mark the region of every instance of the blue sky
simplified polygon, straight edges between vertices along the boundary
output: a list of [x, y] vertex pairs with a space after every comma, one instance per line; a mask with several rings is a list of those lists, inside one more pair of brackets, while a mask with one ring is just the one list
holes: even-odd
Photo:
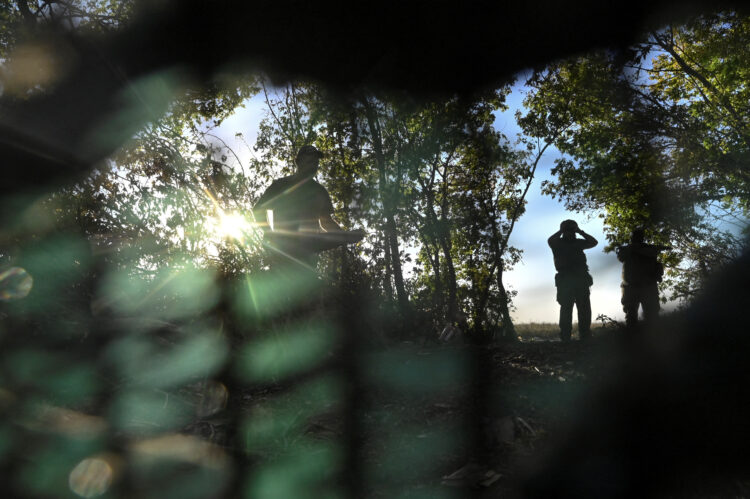
[[[516, 225], [510, 241], [513, 246], [523, 250], [523, 260], [511, 271], [506, 273], [504, 282], [512, 289], [518, 292], [514, 302], [513, 320], [520, 323], [539, 322], [557, 323], [559, 308], [555, 300], [554, 276], [555, 272], [551, 252], [546, 243], [547, 238], [558, 230], [561, 221], [570, 218], [576, 220], [581, 228], [599, 241], [598, 246], [586, 252], [594, 284], [591, 289], [592, 317], [602, 314], [620, 320], [625, 320], [620, 303], [620, 278], [621, 266], [614, 254], [606, 254], [602, 251], [605, 244], [602, 221], [595, 214], [587, 215], [567, 211], [561, 203], [541, 193], [541, 181], [552, 178], [550, 172], [555, 160], [561, 154], [555, 148], [549, 148], [539, 163], [535, 179], [528, 194], [527, 211]], [[246, 145], [233, 136], [241, 131], [247, 144], [252, 146], [256, 140], [258, 123], [263, 118], [265, 106], [261, 95], [245, 101], [245, 106], [225, 121], [215, 133], [234, 149], [244, 164], [251, 153]], [[495, 127], [513, 142], [520, 131], [514, 116], [516, 110], [521, 109], [524, 89], [521, 80], [507, 97], [508, 111], [496, 113]]]

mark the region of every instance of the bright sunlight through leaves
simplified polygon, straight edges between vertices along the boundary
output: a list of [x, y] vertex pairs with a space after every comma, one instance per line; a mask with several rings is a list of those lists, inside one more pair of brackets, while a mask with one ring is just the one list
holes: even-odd
[[216, 221], [216, 228], [219, 235], [225, 238], [229, 238], [237, 240], [241, 240], [246, 237], [247, 234], [253, 231], [255, 224], [247, 219], [239, 213], [233, 212], [228, 213], [221, 211], [217, 220]]

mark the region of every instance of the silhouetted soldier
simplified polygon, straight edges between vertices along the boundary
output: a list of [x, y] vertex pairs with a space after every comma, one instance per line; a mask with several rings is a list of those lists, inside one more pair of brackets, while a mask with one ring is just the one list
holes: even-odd
[[[553, 252], [555, 267], [557, 271], [555, 282], [557, 289], [557, 301], [560, 305], [560, 336], [563, 341], [570, 340], [572, 329], [572, 312], [574, 303], [578, 313], [579, 335], [582, 340], [590, 337], [591, 312], [590, 299], [590, 286], [594, 283], [589, 273], [584, 250], [595, 247], [598, 243], [596, 239], [579, 229], [577, 223], [572, 220], [565, 220], [560, 225], [560, 229], [548, 239], [548, 243]], [[580, 234], [584, 239], [576, 239], [576, 234]]]
[[280, 258], [291, 260], [301, 265], [314, 268], [318, 249], [307, 236], [317, 233], [343, 230], [331, 217], [334, 210], [327, 190], [314, 179], [318, 169], [320, 158], [324, 155], [313, 146], [307, 145], [300, 148], [295, 159], [297, 170], [295, 174], [275, 180], [260, 197], [253, 211], [257, 222], [264, 231], [265, 238], [272, 251]]
[[644, 319], [647, 323], [652, 321], [658, 317], [660, 306], [659, 301], [658, 282], [662, 281], [663, 267], [657, 259], [659, 252], [672, 248], [665, 246], [648, 244], [644, 242], [645, 232], [641, 227], [632, 231], [630, 244], [621, 246], [616, 248], [617, 257], [623, 263], [622, 282], [622, 297], [621, 301], [626, 318], [626, 326], [632, 330], [637, 325], [639, 305], [643, 307]]
[[309, 307], [315, 307], [314, 302], [319, 295], [317, 270], [318, 252], [335, 246], [322, 247], [317, 236], [333, 232], [346, 234], [331, 216], [334, 210], [330, 196], [324, 187], [315, 180], [322, 153], [309, 144], [300, 148], [295, 159], [296, 171], [293, 175], [274, 180], [261, 196], [253, 209], [256, 221], [263, 230], [271, 270], [264, 288], [257, 291], [264, 302], [264, 313], [271, 314], [284, 311], [303, 315]]
[[257, 222], [263, 230], [266, 244], [270, 251], [272, 268], [277, 272], [277, 278], [284, 280], [299, 292], [312, 281], [317, 280], [316, 276], [317, 254], [322, 251], [361, 240], [364, 235], [364, 231], [345, 231], [331, 218], [334, 210], [329, 193], [314, 178], [317, 172], [322, 153], [313, 146], [306, 145], [300, 148], [295, 159], [297, 170], [295, 174], [275, 180], [261, 196], [253, 210]]

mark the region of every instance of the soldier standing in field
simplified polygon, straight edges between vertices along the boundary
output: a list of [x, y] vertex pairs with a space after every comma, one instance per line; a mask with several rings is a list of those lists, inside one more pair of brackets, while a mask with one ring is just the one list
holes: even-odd
[[[555, 267], [557, 271], [555, 282], [557, 289], [557, 301], [560, 305], [560, 315], [559, 322], [561, 341], [569, 341], [572, 333], [572, 317], [573, 305], [577, 308], [578, 318], [579, 336], [582, 341], [591, 337], [590, 327], [591, 321], [590, 287], [594, 282], [589, 272], [584, 251], [594, 247], [598, 244], [597, 240], [580, 229], [574, 220], [565, 220], [560, 225], [560, 230], [549, 237], [548, 243], [553, 253]], [[577, 238], [576, 234], [580, 234], [584, 239]]]
[[621, 301], [626, 318], [626, 327], [632, 331], [637, 326], [639, 305], [643, 308], [644, 319], [646, 323], [653, 322], [658, 316], [660, 309], [658, 283], [662, 280], [663, 272], [663, 266], [657, 259], [659, 252], [672, 248], [665, 246], [648, 244], [644, 242], [646, 232], [641, 227], [632, 231], [630, 244], [616, 247], [617, 259], [623, 263], [622, 282], [622, 297]]

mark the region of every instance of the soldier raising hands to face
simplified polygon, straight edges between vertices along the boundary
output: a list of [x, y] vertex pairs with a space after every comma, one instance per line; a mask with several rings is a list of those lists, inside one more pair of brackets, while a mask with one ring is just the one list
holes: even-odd
[[[577, 307], [580, 340], [590, 338], [591, 311], [590, 298], [590, 287], [594, 281], [589, 273], [584, 251], [594, 247], [598, 244], [597, 240], [580, 229], [574, 220], [565, 220], [560, 225], [560, 230], [549, 237], [548, 244], [552, 250], [556, 271], [555, 282], [557, 289], [557, 301], [560, 305], [560, 336], [563, 341], [570, 340], [572, 329], [572, 315], [573, 305]], [[583, 239], [576, 238], [577, 234], [581, 235]]]

